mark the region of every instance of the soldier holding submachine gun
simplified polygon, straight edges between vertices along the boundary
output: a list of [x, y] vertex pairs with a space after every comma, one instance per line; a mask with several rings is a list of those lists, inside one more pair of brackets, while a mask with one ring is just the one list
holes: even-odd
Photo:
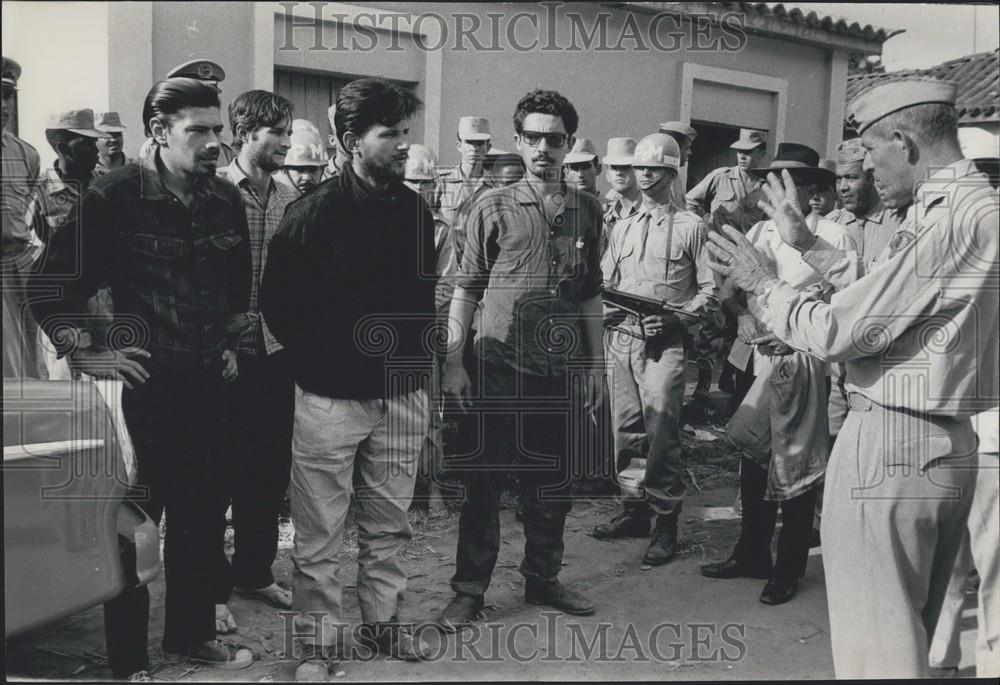
[[677, 207], [670, 191], [678, 168], [680, 153], [676, 142], [668, 134], [656, 133], [643, 138], [636, 147], [632, 164], [643, 197], [640, 212], [617, 224], [601, 266], [606, 278], [604, 297], [607, 323], [605, 343], [617, 466], [621, 469], [634, 459], [645, 459], [644, 498], [625, 499], [623, 512], [593, 530], [593, 536], [604, 539], [650, 536], [650, 509], [655, 516], [655, 527], [642, 563], [650, 565], [662, 565], [672, 560], [677, 548], [677, 524], [685, 491], [679, 421], [684, 392], [685, 356], [682, 321], [692, 322], [717, 305], [715, 281], [702, 248], [708, 228], [698, 216]]

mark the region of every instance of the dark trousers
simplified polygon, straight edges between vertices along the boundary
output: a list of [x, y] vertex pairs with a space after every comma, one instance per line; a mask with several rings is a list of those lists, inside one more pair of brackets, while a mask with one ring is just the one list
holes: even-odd
[[[224, 533], [225, 482], [224, 455], [226, 437], [224, 384], [217, 366], [207, 367], [195, 362], [168, 362], [156, 357], [144, 361], [151, 375], [148, 381], [123, 392], [123, 412], [135, 449], [138, 481], [131, 498], [158, 524], [165, 513], [167, 521], [164, 549], [165, 595], [165, 623], [161, 647], [167, 652], [184, 652], [216, 637], [213, 590]], [[148, 630], [148, 591], [143, 588], [128, 592], [122, 600], [132, 608], [113, 607], [113, 611], [131, 611], [133, 617], [145, 613], [145, 620], [135, 620], [135, 630]]]
[[138, 671], [149, 670], [148, 644], [149, 592], [145, 585], [137, 588], [135, 548], [119, 537], [119, 544], [127, 586], [121, 594], [104, 604], [104, 623], [108, 664], [114, 679], [124, 680]]
[[277, 553], [279, 511], [288, 487], [290, 475], [292, 430], [295, 405], [294, 382], [287, 352], [283, 350], [270, 355], [250, 356], [241, 354], [238, 359], [239, 375], [227, 388], [229, 414], [230, 448], [228, 452], [230, 478], [227, 498], [231, 502], [235, 550], [230, 563], [221, 551], [219, 585], [216, 597], [216, 603], [226, 603], [233, 587], [256, 589], [265, 587], [275, 582], [271, 569]]
[[[768, 471], [748, 459], [741, 458], [742, 530], [733, 555], [736, 559], [755, 568], [772, 568], [772, 577], [787, 581], [796, 580], [804, 574], [808, 555], [816, 497], [815, 487], [792, 499], [780, 502], [764, 500]], [[782, 511], [782, 528], [778, 538], [777, 557], [772, 567], [771, 546], [779, 503]]]
[[488, 588], [500, 548], [499, 500], [509, 473], [517, 473], [519, 480], [526, 542], [520, 571], [528, 579], [555, 581], [561, 567], [565, 518], [571, 507], [571, 466], [567, 448], [567, 437], [572, 427], [586, 417], [573, 409], [567, 376], [544, 377], [520, 373], [506, 365], [487, 363], [482, 368], [473, 413], [479, 418], [478, 447], [471, 455], [457, 455], [452, 461], [452, 468], [463, 472], [465, 495], [460, 521], [455, 573], [451, 587], [457, 592], [482, 596]]

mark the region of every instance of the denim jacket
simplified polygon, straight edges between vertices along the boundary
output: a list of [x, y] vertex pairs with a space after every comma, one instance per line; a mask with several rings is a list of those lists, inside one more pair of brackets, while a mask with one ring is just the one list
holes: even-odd
[[60, 296], [32, 303], [37, 318], [62, 355], [71, 350], [74, 336], [60, 336], [61, 329], [87, 327], [85, 302], [104, 284], [110, 285], [115, 305], [115, 320], [104, 341], [94, 341], [112, 348], [139, 346], [158, 356], [200, 358], [210, 365], [216, 365], [222, 349], [235, 349], [233, 335], [227, 341], [226, 320], [247, 311], [251, 271], [248, 230], [238, 190], [227, 182], [214, 177], [205, 178], [196, 186], [191, 207], [186, 206], [161, 183], [158, 154], [133, 162], [96, 180], [83, 196], [70, 221], [52, 237], [31, 283], [40, 287], [61, 285]]

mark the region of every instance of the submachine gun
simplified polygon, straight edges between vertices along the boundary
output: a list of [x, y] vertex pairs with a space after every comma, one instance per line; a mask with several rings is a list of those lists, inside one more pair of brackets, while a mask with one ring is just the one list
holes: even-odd
[[605, 286], [602, 290], [604, 304], [613, 306], [626, 314], [631, 314], [638, 320], [639, 332], [617, 325], [610, 325], [606, 327], [623, 332], [633, 337], [643, 339], [647, 338], [642, 321], [646, 316], [667, 314], [676, 316], [685, 327], [698, 323], [701, 318], [697, 315], [669, 305], [663, 300], [636, 295]]

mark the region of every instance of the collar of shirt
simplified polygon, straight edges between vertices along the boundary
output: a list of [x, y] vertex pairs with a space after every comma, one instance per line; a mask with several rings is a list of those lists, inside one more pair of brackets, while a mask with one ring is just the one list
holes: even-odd
[[950, 187], [959, 179], [979, 173], [972, 160], [962, 159], [936, 171], [918, 186], [914, 206], [919, 207], [917, 216], [922, 218], [929, 210], [945, 199], [950, 191]]
[[[527, 180], [523, 178], [507, 188], [513, 193], [519, 204], [524, 205], [536, 205], [541, 211], [542, 207], [542, 197]], [[560, 181], [560, 192], [564, 200], [556, 215], [557, 216], [568, 210], [575, 210], [577, 206], [577, 192], [571, 189], [564, 183]]]
[[[250, 192], [257, 200], [259, 204], [264, 205], [257, 196], [257, 189], [239, 165], [236, 158], [225, 168], [224, 174], [228, 180], [242, 190]], [[276, 182], [273, 175], [270, 175], [269, 182], [267, 200], [270, 204], [270, 198], [279, 195], [285, 194], [284, 190], [288, 187]], [[296, 190], [295, 196], [299, 195]]]
[[13, 136], [6, 130], [2, 130], [2, 146], [5, 147], [9, 144], [9, 139]]
[[65, 182], [61, 174], [58, 169], [58, 160], [56, 160], [50, 168], [44, 170], [42, 180], [42, 186], [47, 195], [54, 195], [70, 188]]
[[[161, 200], [170, 198], [175, 196], [164, 185], [162, 179], [161, 163], [159, 159], [160, 151], [158, 145], [153, 145], [149, 154], [140, 158], [138, 162], [140, 169], [140, 197], [144, 200]], [[196, 196], [202, 197], [213, 196], [226, 198], [215, 186], [219, 181], [206, 176], [196, 181], [193, 191]]]
[[401, 181], [393, 181], [385, 193], [377, 193], [358, 177], [351, 164], [346, 164], [338, 177], [342, 179], [343, 187], [356, 201], [394, 202], [398, 200], [404, 187]]

